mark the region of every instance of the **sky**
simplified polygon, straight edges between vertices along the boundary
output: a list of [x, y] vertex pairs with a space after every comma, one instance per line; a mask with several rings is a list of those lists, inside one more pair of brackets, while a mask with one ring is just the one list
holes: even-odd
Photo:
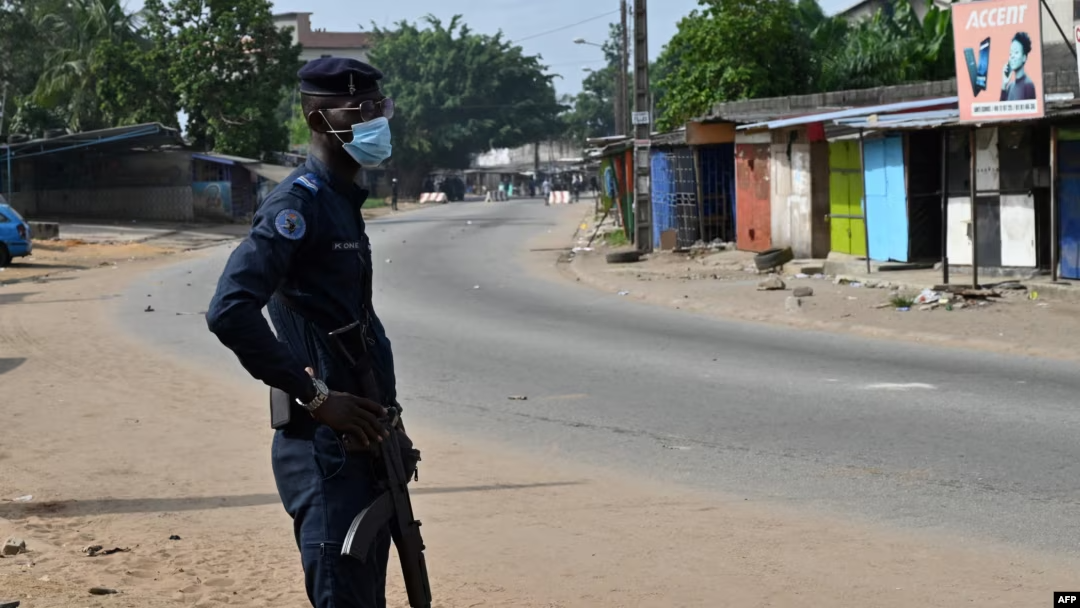
[[[607, 40], [608, 24], [619, 20], [619, 0], [545, 0], [540, 2], [521, 0], [391, 0], [387, 2], [359, 2], [355, 0], [276, 0], [274, 4], [274, 12], [312, 12], [312, 28], [323, 28], [329, 31], [355, 31], [361, 27], [368, 30], [372, 21], [381, 27], [403, 20], [415, 22], [430, 12], [445, 22], [458, 13], [473, 31], [493, 34], [501, 29], [506, 37], [519, 43], [528, 54], [539, 54], [551, 72], [562, 76], [554, 80], [558, 94], [575, 94], [580, 91], [585, 68], [598, 68], [604, 65], [602, 50], [594, 46], [573, 44], [575, 37], [599, 44]], [[678, 21], [698, 6], [697, 0], [654, 0], [648, 4], [649, 55], [651, 60], [658, 56], [666, 43], [676, 32]], [[852, 4], [855, 0], [818, 0], [828, 15]], [[128, 0], [127, 7], [133, 11], [142, 8], [143, 0]]]

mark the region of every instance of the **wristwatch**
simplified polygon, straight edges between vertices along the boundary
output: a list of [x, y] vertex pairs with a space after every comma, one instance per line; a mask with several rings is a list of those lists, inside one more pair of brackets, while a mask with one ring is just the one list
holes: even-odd
[[314, 413], [325, 401], [329, 396], [329, 390], [326, 384], [321, 380], [317, 378], [313, 378], [313, 384], [316, 391], [316, 395], [311, 401], [306, 403], [297, 398], [296, 400], [301, 406], [310, 413]]

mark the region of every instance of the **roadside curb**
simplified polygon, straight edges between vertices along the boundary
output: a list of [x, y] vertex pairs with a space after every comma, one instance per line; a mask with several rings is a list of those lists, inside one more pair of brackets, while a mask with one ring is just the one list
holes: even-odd
[[[834, 281], [850, 283], [861, 283], [870, 288], [883, 289], [890, 289], [895, 288], [903, 291], [918, 292], [925, 290], [932, 290], [943, 285], [942, 283], [911, 283], [899, 281], [891, 281], [886, 278], [876, 278], [870, 279], [863, 275], [840, 274], [835, 277]], [[1052, 294], [1060, 300], [1075, 302], [1080, 301], [1080, 291], [1068, 284], [1061, 284], [1045, 283], [1034, 281], [1016, 281], [1027, 288], [1027, 292], [1039, 292]], [[991, 286], [1001, 281], [993, 283], [979, 282], [985, 286]], [[961, 281], [955, 284], [960, 285], [965, 284]]]
[[[903, 331], [867, 325], [847, 324], [831, 321], [812, 321], [790, 313], [782, 315], [753, 311], [751, 315], [742, 310], [731, 308], [720, 308], [693, 301], [680, 301], [679, 306], [675, 306], [647, 292], [631, 293], [624, 297], [649, 305], [661, 306], [729, 321], [767, 325], [774, 328], [785, 327], [793, 329], [852, 335], [874, 339], [903, 342], [949, 348], [975, 350], [1004, 354], [1063, 360], [1077, 360], [1080, 356], [1075, 352], [1062, 349], [1025, 347], [1006, 345], [986, 340], [966, 338], [949, 335]], [[578, 283], [609, 294], [617, 293], [620, 285], [610, 283], [583, 268], [582, 257], [576, 255], [567, 263], [561, 264]], [[916, 286], [906, 287], [898, 283], [889, 283], [907, 290]]]

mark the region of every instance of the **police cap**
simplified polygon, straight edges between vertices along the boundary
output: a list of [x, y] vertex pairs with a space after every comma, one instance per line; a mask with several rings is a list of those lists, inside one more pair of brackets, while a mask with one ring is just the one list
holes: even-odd
[[337, 57], [324, 57], [307, 63], [299, 70], [300, 90], [302, 94], [316, 96], [350, 96], [378, 90], [378, 82], [383, 76], [382, 72], [370, 65], [354, 59]]

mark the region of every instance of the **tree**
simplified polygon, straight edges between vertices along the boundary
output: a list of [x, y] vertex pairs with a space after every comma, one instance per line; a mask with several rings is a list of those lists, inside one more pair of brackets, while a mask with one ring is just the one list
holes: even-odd
[[[828, 49], [822, 58], [819, 90], [851, 89], [893, 85], [918, 81], [952, 79], [955, 75], [951, 18], [951, 11], [941, 9], [932, 3], [921, 24], [909, 0], [898, 0], [887, 9], [880, 9], [870, 18], [846, 29], [844, 36], [838, 38], [838, 44]], [[815, 38], [833, 36], [829, 32], [839, 29], [834, 19], [821, 24], [814, 34]]]
[[6, 86], [8, 94], [4, 111], [3, 134], [16, 133], [39, 136], [45, 129], [64, 127], [64, 121], [60, 113], [41, 107], [35, 103], [32, 94], [42, 71], [42, 58], [45, 53], [45, 43], [34, 24], [35, 10], [42, 6], [40, 0], [0, 0], [0, 88]]
[[179, 128], [177, 119], [178, 99], [169, 81], [161, 77], [169, 71], [169, 63], [167, 55], [154, 41], [142, 38], [120, 42], [105, 41], [97, 45], [90, 57], [89, 63], [101, 120], [104, 126], [121, 126], [157, 122], [175, 128]]
[[918, 81], [952, 79], [955, 74], [950, 10], [942, 10], [928, 0], [929, 11], [920, 24], [910, 0], [896, 0], [877, 11], [872, 17], [851, 25], [843, 16], [826, 17], [815, 0], [701, 0], [702, 9], [694, 11], [680, 22], [677, 33], [665, 47], [657, 63], [667, 73], [659, 77], [656, 86], [665, 96], [659, 128], [668, 129], [709, 111], [715, 103], [743, 99], [884, 86]]
[[39, 137], [46, 129], [63, 128], [76, 131], [143, 122], [161, 122], [176, 125], [176, 111], [169, 84], [162, 82], [163, 67], [160, 54], [152, 53], [154, 47], [140, 28], [138, 15], [124, 12], [119, 0], [2, 0], [0, 4], [0, 73], [0, 80], [9, 84], [9, 95], [7, 130]]
[[374, 28], [370, 62], [384, 72], [383, 90], [395, 100], [396, 112], [393, 122], [393, 166], [401, 170], [400, 185], [409, 194], [417, 193], [425, 176], [434, 168], [462, 169], [468, 166], [471, 155], [496, 147], [514, 147], [540, 141], [560, 132], [558, 115], [562, 108], [557, 102], [551, 75], [546, 75], [539, 56], [524, 55], [522, 48], [503, 39], [501, 32], [493, 36], [473, 33], [456, 15], [447, 25], [430, 15], [423, 19], [424, 29], [405, 21], [395, 24], [395, 29]]
[[758, 97], [781, 96], [808, 92], [812, 81], [811, 41], [808, 33], [800, 25], [800, 13], [793, 0], [700, 0], [701, 9], [696, 9], [680, 21], [677, 32], [664, 48], [659, 61], [668, 72], [657, 84], [666, 93], [663, 114], [658, 122], [659, 129], [670, 129], [694, 117], [706, 114], [716, 102]]
[[188, 116], [187, 134], [194, 147], [261, 159], [270, 152], [284, 150], [289, 142], [286, 126], [279, 120], [277, 110], [285, 90], [295, 86], [296, 73], [300, 65], [300, 48], [292, 43], [291, 32], [279, 30], [273, 22], [270, 1], [261, 0], [148, 0], [145, 5], [148, 30], [168, 61], [163, 80], [169, 80], [179, 100], [178, 105]]
[[[601, 47], [607, 63], [603, 68], [589, 71], [589, 75], [584, 78], [581, 92], [571, 98], [564, 98], [563, 103], [573, 107], [562, 116], [566, 137], [583, 144], [587, 138], [615, 135], [614, 99], [617, 89], [617, 79], [621, 63], [621, 24], [609, 24], [609, 37]], [[629, 93], [632, 89], [632, 78], [628, 76], [627, 108], [633, 107]]]
[[[34, 100], [41, 107], [59, 109], [65, 117], [68, 127], [74, 131], [97, 129], [105, 126], [98, 97], [98, 79], [107, 75], [110, 70], [127, 70], [131, 68], [128, 57], [116, 49], [130, 50], [137, 39], [135, 16], [125, 11], [119, 0], [47, 0], [38, 4], [33, 20], [38, 34], [45, 42], [44, 68], [34, 88]], [[106, 66], [102, 66], [101, 51], [110, 59]]]

